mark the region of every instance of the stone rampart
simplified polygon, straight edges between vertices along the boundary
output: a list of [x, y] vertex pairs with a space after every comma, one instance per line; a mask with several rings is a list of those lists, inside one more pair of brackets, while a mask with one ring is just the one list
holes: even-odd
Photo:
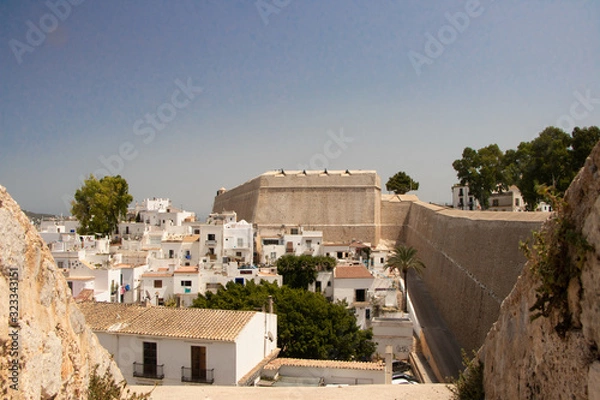
[[497, 320], [501, 302], [510, 292], [523, 268], [526, 260], [519, 249], [519, 242], [531, 238], [533, 230], [538, 230], [549, 214], [531, 213], [461, 211], [447, 209], [420, 202], [413, 202], [400, 235], [400, 242], [416, 248], [419, 256], [427, 267], [422, 276], [437, 308], [456, 337], [460, 346], [468, 351], [479, 348], [492, 324]]
[[383, 239], [389, 246], [399, 242], [415, 247], [427, 267], [423, 275], [423, 279], [432, 296], [437, 307], [462, 347], [469, 350], [478, 348], [482, 344], [486, 334], [497, 318], [502, 300], [508, 295], [523, 267], [525, 260], [519, 249], [519, 241], [530, 239], [532, 230], [539, 228], [549, 214], [453, 210], [421, 202], [414, 195], [395, 195], [381, 194], [380, 179], [375, 171], [285, 171], [273, 171], [264, 174], [216, 197], [212, 211], [234, 210], [242, 218], [257, 225], [259, 229], [275, 231], [285, 227], [301, 226], [306, 229], [323, 231], [325, 242], [348, 243], [354, 239], [377, 245]]
[[381, 191], [379, 178], [375, 171], [330, 171], [326, 173], [322, 171], [292, 171], [284, 172], [277, 171], [266, 173], [231, 190], [216, 196], [212, 212], [219, 212], [225, 210], [235, 210], [239, 217], [255, 224], [260, 228], [275, 228], [284, 226], [300, 226], [312, 230], [321, 230], [329, 242], [349, 241], [355, 239], [376, 244], [379, 240], [380, 201]]
[[395, 195], [389, 195], [383, 194], [381, 200], [381, 217], [379, 225], [380, 229], [380, 239], [393, 243], [399, 239], [403, 228], [406, 222], [412, 203], [418, 200], [417, 196]]

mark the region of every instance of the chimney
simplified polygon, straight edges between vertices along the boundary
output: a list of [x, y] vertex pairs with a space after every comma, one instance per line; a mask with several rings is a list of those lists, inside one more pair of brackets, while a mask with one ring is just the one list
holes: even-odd
[[273, 298], [270, 294], [268, 298], [269, 310], [269, 314], [273, 314]]

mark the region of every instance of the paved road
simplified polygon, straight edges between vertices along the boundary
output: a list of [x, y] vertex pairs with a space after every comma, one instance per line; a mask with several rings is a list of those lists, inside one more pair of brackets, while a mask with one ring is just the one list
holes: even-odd
[[408, 288], [412, 304], [417, 316], [427, 342], [442, 376], [447, 377], [457, 377], [459, 371], [463, 370], [460, 348], [454, 336], [448, 328], [442, 317], [436, 308], [433, 300], [423, 280], [415, 273], [411, 269], [408, 279]]

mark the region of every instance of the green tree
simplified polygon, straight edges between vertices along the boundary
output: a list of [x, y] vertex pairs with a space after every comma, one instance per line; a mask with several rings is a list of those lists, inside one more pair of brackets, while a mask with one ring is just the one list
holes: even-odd
[[397, 245], [392, 254], [387, 260], [386, 267], [389, 267], [390, 271], [396, 270], [403, 275], [404, 282], [403, 301], [403, 311], [407, 313], [407, 296], [408, 288], [407, 275], [409, 270], [412, 269], [419, 275], [425, 266], [423, 262], [417, 257], [417, 250], [412, 247], [408, 247], [403, 245]]
[[283, 284], [295, 288], [307, 289], [309, 285], [315, 281], [319, 270], [332, 270], [336, 263], [336, 260], [330, 257], [305, 255], [297, 256], [292, 254], [288, 254], [279, 258], [276, 262], [278, 272], [283, 278]]
[[71, 203], [71, 214], [76, 217], [80, 225], [78, 229], [79, 234], [97, 234], [107, 235], [116, 231], [119, 221], [126, 215], [127, 209], [133, 198], [128, 192], [128, 183], [120, 175], [103, 177], [99, 180], [92, 175], [84, 181], [84, 185], [75, 192], [74, 199]]
[[469, 190], [479, 202], [482, 208], [487, 208], [490, 195], [493, 191], [506, 188], [506, 179], [504, 175], [504, 169], [503, 154], [496, 143], [477, 150], [468, 147], [463, 150], [462, 158], [454, 161], [452, 165], [457, 172], [457, 176], [461, 184], [469, 186]]
[[594, 126], [583, 128], [575, 127], [572, 133], [571, 149], [572, 169], [576, 171], [583, 167], [585, 161], [591, 152], [593, 148], [600, 139], [600, 128]]
[[419, 189], [419, 182], [414, 181], [409, 175], [402, 171], [400, 171], [393, 176], [389, 178], [386, 184], [386, 188], [388, 191], [392, 191], [396, 194], [404, 194], [410, 191]]
[[278, 345], [281, 349], [281, 356], [299, 358], [347, 360], [369, 360], [377, 347], [372, 341], [372, 330], [359, 330], [353, 312], [342, 303], [331, 303], [321, 294], [286, 286], [280, 287], [275, 283], [262, 282], [258, 285], [250, 280], [245, 286], [231, 282], [215, 294], [208, 292], [194, 300], [192, 307], [218, 309], [249, 310], [261, 309], [267, 305], [269, 295], [273, 297], [275, 310], [278, 321]]
[[516, 182], [527, 205], [528, 209], [533, 210], [542, 197], [538, 192], [538, 186], [543, 185], [552, 186], [560, 193], [564, 193], [580, 167], [574, 168], [570, 147], [573, 139], [559, 128], [549, 127], [540, 133], [538, 137], [529, 142], [520, 142], [515, 155], [515, 160], [519, 173]]
[[485, 209], [488, 205], [489, 194], [496, 190], [502, 190], [513, 184], [518, 186], [529, 210], [533, 210], [539, 201], [544, 199], [537, 189], [544, 185], [553, 187], [559, 195], [563, 194], [600, 138], [600, 129], [594, 126], [586, 128], [575, 127], [571, 135], [558, 128], [550, 126], [545, 129], [532, 141], [520, 143], [516, 149], [509, 149], [503, 155], [497, 145], [493, 144], [478, 150], [467, 147], [463, 150], [462, 158], [454, 161], [453, 166], [462, 184], [468, 184], [471, 192]]

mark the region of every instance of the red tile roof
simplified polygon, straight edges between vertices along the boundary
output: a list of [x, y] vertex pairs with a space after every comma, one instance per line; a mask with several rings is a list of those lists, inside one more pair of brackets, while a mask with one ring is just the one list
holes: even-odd
[[88, 325], [95, 331], [113, 332], [118, 333], [192, 339], [198, 339], [233, 342], [242, 330], [257, 313], [253, 311], [240, 311], [187, 308], [147, 307], [114, 303], [82, 303], [78, 306], [84, 314]]
[[337, 266], [334, 270], [334, 278], [339, 279], [374, 279], [372, 275], [367, 268], [363, 265], [352, 265], [350, 266]]
[[181, 267], [175, 270], [174, 273], [179, 274], [177, 273], [188, 274], [193, 274], [198, 272], [198, 267], [196, 266], [181, 266]]

